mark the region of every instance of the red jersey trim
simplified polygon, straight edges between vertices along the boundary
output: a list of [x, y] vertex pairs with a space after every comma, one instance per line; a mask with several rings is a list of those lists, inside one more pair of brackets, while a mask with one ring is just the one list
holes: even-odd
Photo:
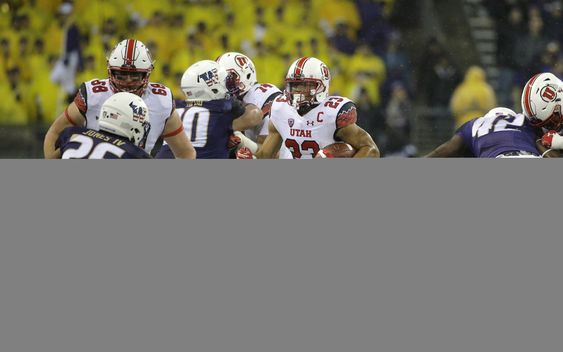
[[86, 114], [87, 110], [87, 105], [85, 100], [80, 90], [79, 91], [74, 98], [74, 102], [77, 107], [82, 114]]
[[336, 124], [337, 128], [340, 128], [353, 124], [357, 122], [357, 110], [355, 105], [351, 105], [347, 110], [341, 110], [338, 114], [336, 120]]

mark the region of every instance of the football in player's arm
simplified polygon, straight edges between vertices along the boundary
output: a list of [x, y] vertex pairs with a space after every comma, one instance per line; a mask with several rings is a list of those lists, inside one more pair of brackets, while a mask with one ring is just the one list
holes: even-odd
[[[367, 132], [358, 126], [355, 122], [357, 118], [356, 108], [354, 104], [350, 102], [344, 106], [342, 110], [349, 111], [345, 116], [341, 112], [337, 118], [337, 124], [339, 124], [334, 135], [336, 141], [341, 141], [349, 144], [357, 150], [353, 158], [362, 158], [369, 157], [376, 158], [380, 156], [379, 150], [372, 138]], [[283, 139], [271, 121], [269, 127], [269, 133], [261, 147], [255, 154], [256, 158], [261, 159], [263, 158], [268, 159], [274, 158], [282, 145]]]
[[61, 152], [55, 145], [61, 132], [67, 127], [74, 126], [98, 129], [98, 122], [97, 115], [103, 102], [112, 95], [118, 92], [128, 92], [133, 93], [143, 98], [151, 114], [152, 127], [144, 149], [150, 154], [157, 140], [162, 137], [170, 146], [176, 158], [195, 159], [195, 150], [183, 130], [183, 124], [174, 108], [172, 95], [169, 88], [161, 84], [149, 82], [149, 77], [153, 67], [153, 61], [149, 51], [142, 42], [131, 39], [126, 39], [117, 44], [108, 57], [108, 79], [100, 80], [96, 79], [82, 84], [73, 102], [60, 114], [47, 131], [44, 141], [44, 157], [48, 159], [61, 158]]

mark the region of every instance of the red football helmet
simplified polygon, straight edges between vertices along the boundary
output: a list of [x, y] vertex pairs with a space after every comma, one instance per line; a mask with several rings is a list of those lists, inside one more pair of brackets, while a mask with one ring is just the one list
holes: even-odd
[[149, 82], [149, 76], [153, 69], [153, 60], [147, 47], [140, 41], [132, 39], [127, 39], [118, 43], [112, 51], [107, 59], [108, 65], [108, 73], [111, 87], [116, 92], [129, 92], [141, 96]]

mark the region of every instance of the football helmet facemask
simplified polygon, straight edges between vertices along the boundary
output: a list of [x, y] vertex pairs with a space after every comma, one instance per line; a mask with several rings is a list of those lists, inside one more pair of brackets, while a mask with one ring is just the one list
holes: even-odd
[[107, 60], [108, 75], [112, 89], [116, 92], [129, 92], [141, 96], [149, 82], [149, 77], [154, 67], [154, 62], [148, 49], [141, 41], [131, 39], [127, 39], [118, 43], [110, 53]]

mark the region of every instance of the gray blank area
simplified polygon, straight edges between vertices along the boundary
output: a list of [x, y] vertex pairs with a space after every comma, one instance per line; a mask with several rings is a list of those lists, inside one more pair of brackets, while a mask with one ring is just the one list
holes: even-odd
[[2, 199], [0, 206], [0, 350], [8, 352], [79, 351], [245, 351], [402, 352], [513, 351], [561, 351], [563, 335], [561, 207], [557, 199], [561, 182], [561, 167], [549, 160], [388, 160], [368, 161], [342, 160], [322, 161], [197, 161], [193, 162], [157, 161], [86, 162], [2, 161]]

